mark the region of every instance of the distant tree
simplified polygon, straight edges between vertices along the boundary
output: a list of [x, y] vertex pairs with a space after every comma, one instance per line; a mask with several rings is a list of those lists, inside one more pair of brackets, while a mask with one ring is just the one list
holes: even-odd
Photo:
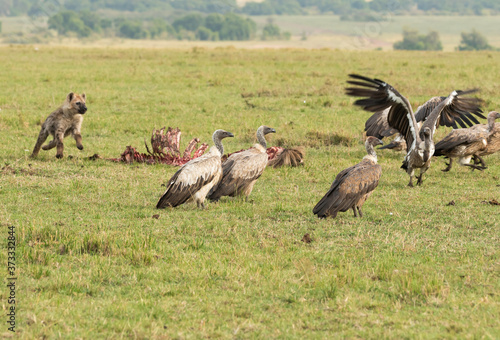
[[209, 14], [205, 19], [205, 21], [204, 26], [214, 32], [216, 32], [220, 31], [225, 22], [225, 18], [223, 15], [217, 14]]
[[281, 37], [281, 33], [280, 29], [277, 25], [270, 23], [268, 23], [263, 29], [262, 38], [263, 40], [274, 39], [280, 39]]
[[152, 21], [149, 26], [149, 30], [151, 38], [155, 38], [166, 37], [170, 35], [174, 35], [175, 31], [175, 29], [163, 19], [157, 18]]
[[59, 34], [63, 34], [64, 35], [70, 32], [74, 32], [80, 37], [89, 37], [92, 33], [92, 29], [88, 26], [85, 23], [80, 16], [76, 12], [72, 11], [62, 11], [49, 18], [48, 23], [49, 29], [53, 29], [57, 30]]
[[178, 31], [182, 29], [189, 31], [195, 31], [201, 26], [204, 24], [204, 19], [201, 15], [197, 14], [189, 14], [175, 20], [173, 23], [173, 27]]
[[202, 26], [198, 28], [196, 32], [196, 38], [203, 41], [215, 40], [216, 34], [208, 28]]
[[394, 43], [393, 48], [397, 50], [434, 50], [438, 51], [443, 49], [439, 36], [437, 32], [433, 31], [426, 35], [420, 35], [418, 31], [406, 28], [403, 31], [403, 40], [398, 42]]
[[469, 33], [463, 32], [461, 34], [462, 40], [461, 38], [461, 43], [458, 47], [459, 52], [460, 51], [483, 50], [491, 50], [493, 49], [491, 45], [489, 45], [487, 39], [482, 34], [475, 30], [473, 30]]
[[148, 32], [142, 27], [142, 23], [128, 20], [124, 20], [119, 27], [119, 32], [121, 36], [132, 39], [144, 39], [148, 37]]
[[225, 16], [225, 20], [219, 32], [219, 36], [220, 40], [249, 40], [254, 33], [256, 29], [256, 25], [254, 21], [248, 18], [246, 19], [242, 17], [232, 13], [227, 13]]

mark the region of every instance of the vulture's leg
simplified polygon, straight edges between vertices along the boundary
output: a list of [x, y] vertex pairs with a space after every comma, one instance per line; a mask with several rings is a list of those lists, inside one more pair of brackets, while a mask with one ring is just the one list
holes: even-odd
[[423, 173], [419, 173], [421, 174], [417, 177], [417, 185], [420, 186], [422, 184], [423, 180], [422, 181]]
[[362, 217], [363, 217], [363, 216], [362, 212], [361, 207], [358, 206], [357, 208], [359, 213], [359, 216]]
[[409, 187], [413, 187], [414, 186], [413, 183], [413, 177], [414, 176], [410, 175], [410, 181], [408, 185]]
[[487, 168], [485, 167], [473, 164], [464, 164], [464, 166], [468, 166], [472, 168], [472, 170], [478, 169], [476, 170], [482, 171]]
[[448, 166], [446, 168], [441, 171], [446, 172], [447, 172], [451, 170], [452, 166], [452, 158], [449, 158], [449, 163], [444, 163]]
[[354, 213], [354, 217], [357, 218], [358, 217], [356, 211], [356, 206], [353, 206], [352, 209]]
[[[478, 155], [474, 155], [474, 164], [476, 164], [476, 165], [480, 163], [484, 170], [485, 169], [487, 168], [485, 163], [483, 159], [479, 156]], [[475, 162], [478, 161], [477, 163]]]

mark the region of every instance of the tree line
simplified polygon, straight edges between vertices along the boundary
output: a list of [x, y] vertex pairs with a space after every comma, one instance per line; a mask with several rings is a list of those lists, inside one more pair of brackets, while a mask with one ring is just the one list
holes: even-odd
[[[113, 20], [101, 17], [94, 12], [86, 10], [78, 12], [70, 10], [64, 10], [50, 17], [48, 21], [48, 28], [56, 31], [61, 35], [73, 35], [83, 38], [93, 35], [110, 36], [118, 36], [133, 39], [168, 39], [191, 40], [249, 40], [255, 37], [257, 26], [253, 20], [233, 13], [220, 14], [214, 13], [203, 15], [196, 13], [184, 15], [174, 20], [171, 24], [164, 19], [158, 18], [146, 21], [117, 18]], [[263, 29], [262, 39], [289, 39], [291, 34], [282, 32], [271, 20]]]
[[[93, 11], [108, 9], [119, 11], [136, 12], [161, 11], [194, 11], [206, 13], [226, 13], [231, 12], [252, 15], [304, 15], [313, 13], [342, 15], [349, 19], [351, 16], [359, 18], [359, 12], [364, 13], [368, 12], [379, 13], [391, 12], [397, 14], [406, 14], [416, 10], [434, 14], [458, 14], [465, 15], [500, 14], [500, 0], [442, 0], [438, 1], [432, 0], [376, 0], [368, 1], [362, 0], [265, 0], [261, 2], [247, 2], [242, 8], [238, 7], [235, 0], [146, 0], [136, 1], [114, 0], [65, 0], [62, 4], [60, 9], [78, 11]], [[20, 0], [0, 0], [0, 16], [37, 15], [42, 15], [47, 12], [46, 7], [61, 3], [60, 1]]]

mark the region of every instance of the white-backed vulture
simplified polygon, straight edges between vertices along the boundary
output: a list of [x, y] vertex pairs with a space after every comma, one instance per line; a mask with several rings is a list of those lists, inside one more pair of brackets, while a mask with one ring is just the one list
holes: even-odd
[[[390, 126], [387, 119], [391, 107], [376, 112], [366, 121], [365, 126], [366, 136], [373, 136], [380, 139], [397, 134], [393, 145], [386, 145], [378, 149], [392, 149], [397, 148], [398, 152], [401, 145], [403, 145], [406, 149], [406, 144], [402, 135], [398, 131], [398, 130]], [[437, 127], [442, 126], [452, 127], [453, 129], [457, 129], [459, 124], [463, 129], [474, 124], [479, 124], [479, 122], [474, 115], [475, 115], [481, 118], [486, 118], [481, 113], [483, 112], [478, 108], [471, 113], [463, 112], [464, 116], [458, 116], [451, 119], [446, 115], [441, 115]], [[425, 103], [417, 108], [415, 112], [415, 118], [420, 129], [422, 122], [426, 120], [434, 108], [448, 97], [433, 97]]]
[[[500, 151], [500, 123], [494, 123], [490, 128], [490, 132], [489, 136], [487, 140], [487, 145], [485, 149], [474, 155], [474, 160], [475, 164], [481, 164], [484, 168], [485, 166], [484, 160], [480, 156], [486, 156]], [[497, 114], [495, 119], [499, 119], [499, 113], [493, 110], [490, 114], [494, 112]], [[488, 124], [490, 127], [490, 119], [488, 116]]]
[[[471, 167], [473, 169], [482, 170], [486, 169], [484, 162], [479, 156], [482, 155], [493, 153], [495, 146], [494, 140], [495, 130], [495, 119], [500, 118], [500, 114], [492, 110], [488, 115], [488, 124], [481, 124], [475, 125], [469, 128], [454, 130], [435, 145], [435, 156], [446, 156], [449, 160], [448, 166], [441, 171], [449, 171], [452, 166], [452, 162], [453, 158], [458, 158], [460, 165]], [[468, 164], [474, 155], [480, 160], [481, 165], [473, 164]], [[497, 149], [500, 147], [500, 130], [497, 134]]]
[[221, 157], [224, 153], [223, 146], [221, 140], [227, 137], [234, 137], [232, 133], [222, 130], [216, 130], [213, 135], [212, 138], [215, 145], [206, 153], [201, 156], [190, 161], [182, 166], [172, 177], [167, 183], [167, 188], [165, 192], [158, 202], [156, 208], [161, 209], [168, 207], [174, 207], [190, 201], [196, 202], [197, 206], [204, 208], [204, 201], [206, 196], [215, 184], [217, 184], [222, 176], [222, 170]]
[[477, 89], [462, 91], [453, 91], [445, 100], [441, 100], [437, 105], [431, 105], [420, 113], [426, 118], [420, 129], [409, 101], [390, 85], [379, 79], [372, 79], [351, 73], [350, 77], [356, 80], [348, 80], [349, 84], [360, 86], [347, 88], [345, 94], [365, 98], [356, 100], [354, 104], [361, 106], [367, 111], [376, 112], [389, 108], [387, 119], [388, 125], [396, 130], [404, 136], [407, 146], [407, 153], [403, 162], [402, 168], [406, 170], [410, 178], [408, 186], [413, 187], [413, 178], [415, 169], [420, 169], [420, 174], [417, 178], [417, 185], [422, 184], [422, 176], [430, 166], [431, 158], [434, 153], [434, 147], [433, 136], [438, 125], [452, 126], [455, 121], [462, 121], [469, 125], [473, 125], [470, 119], [473, 114], [480, 115], [481, 110], [479, 108], [481, 101], [476, 98], [462, 96], [477, 92]]
[[369, 136], [365, 142], [366, 150], [368, 154], [361, 162], [340, 172], [336, 177], [329, 190], [313, 209], [313, 213], [322, 218], [330, 217], [335, 218], [338, 212], [344, 212], [352, 208], [355, 217], [357, 217], [356, 208], [361, 218], [363, 216], [361, 208], [364, 203], [378, 185], [380, 177], [382, 172], [381, 167], [377, 162], [377, 156], [374, 149], [374, 146], [383, 144], [381, 140], [375, 137]]
[[275, 129], [265, 126], [260, 126], [257, 131], [257, 137], [258, 143], [251, 148], [242, 152], [232, 154], [222, 165], [223, 176], [220, 182], [208, 196], [208, 199], [215, 201], [219, 200], [222, 196], [229, 196], [233, 197], [238, 195], [245, 196], [246, 200], [254, 188], [253, 187], [257, 180], [262, 174], [267, 165], [268, 157], [266, 150], [267, 146], [265, 135], [271, 133], [275, 133]]

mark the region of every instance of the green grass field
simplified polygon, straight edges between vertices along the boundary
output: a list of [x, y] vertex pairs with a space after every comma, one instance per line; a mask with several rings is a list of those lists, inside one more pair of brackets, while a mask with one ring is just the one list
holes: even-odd
[[[330, 220], [317, 220], [311, 211], [339, 171], [360, 161], [365, 154], [362, 142], [363, 125], [369, 114], [351, 105], [354, 99], [343, 95], [347, 73], [355, 72], [384, 79], [398, 88], [416, 106], [433, 96], [446, 95], [454, 89], [481, 87], [487, 111], [500, 108], [499, 53], [448, 53], [346, 52], [328, 50], [154, 49], [85, 49], [24, 46], [0, 48], [0, 222], [2, 226], [0, 258], [6, 276], [8, 226], [17, 226], [17, 337], [24, 339], [83, 338], [189, 339], [204, 338], [405, 338], [494, 339], [500, 337], [499, 207], [481, 202], [500, 198], [500, 154], [486, 158], [489, 167], [484, 173], [457, 167], [443, 174], [444, 159], [434, 159], [421, 187], [407, 188], [408, 176], [399, 169], [403, 155], [382, 149], [378, 154], [383, 174], [378, 188], [364, 206], [364, 219], [354, 219], [350, 211]], [[236, 138], [224, 140], [228, 153], [252, 145], [256, 128], [263, 123], [277, 129], [268, 144], [306, 147], [305, 166], [297, 168], [267, 169], [255, 186], [250, 202], [227, 198], [200, 211], [193, 205], [159, 211], [154, 207], [175, 167], [161, 165], [123, 164], [85, 158], [97, 153], [106, 158], [118, 157], [128, 144], [143, 150], [153, 128], [178, 127], [183, 131], [182, 146], [195, 136], [207, 143], [217, 127], [232, 131]], [[42, 122], [64, 99], [68, 91], [86, 92], [88, 110], [82, 127], [84, 150], [79, 152], [71, 138], [66, 138], [64, 159], [56, 160], [54, 150], [42, 152], [36, 161], [29, 158]], [[7, 313], [7, 288], [0, 289], [4, 319]], [[12, 336], [4, 320], [0, 333], [4, 337]], [[305, 233], [312, 235], [313, 243], [300, 242]], [[450, 131], [443, 129], [438, 138]]]

